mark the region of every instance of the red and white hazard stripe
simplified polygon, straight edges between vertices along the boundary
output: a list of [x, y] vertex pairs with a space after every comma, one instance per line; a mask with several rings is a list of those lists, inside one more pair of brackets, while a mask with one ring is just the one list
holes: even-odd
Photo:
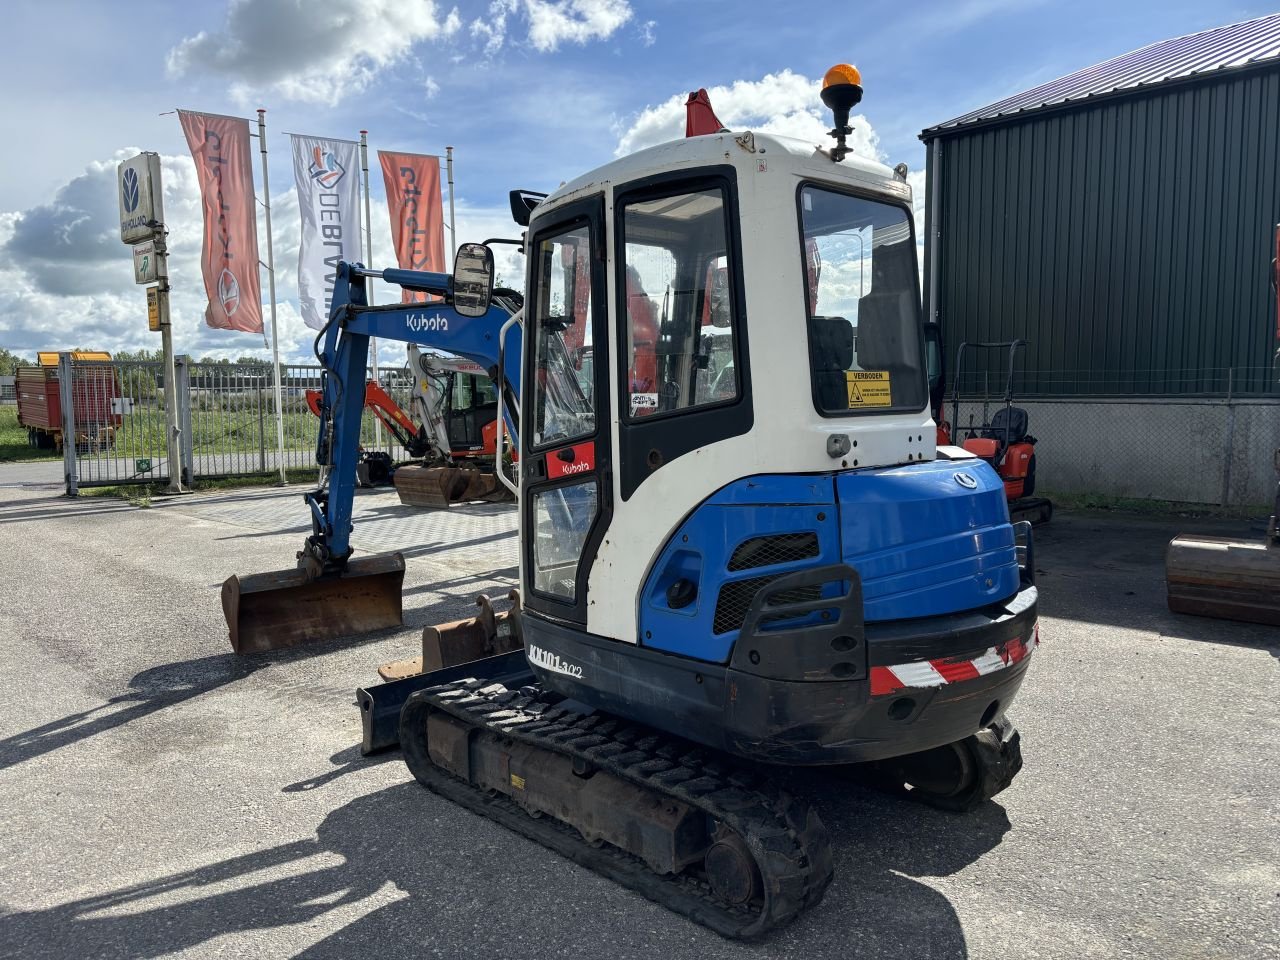
[[1038, 620], [1028, 638], [1014, 638], [998, 646], [993, 646], [976, 658], [945, 658], [912, 662], [888, 666], [872, 666], [870, 672], [870, 691], [872, 696], [882, 696], [908, 688], [931, 688], [978, 678], [1000, 671], [1021, 662], [1039, 645]]

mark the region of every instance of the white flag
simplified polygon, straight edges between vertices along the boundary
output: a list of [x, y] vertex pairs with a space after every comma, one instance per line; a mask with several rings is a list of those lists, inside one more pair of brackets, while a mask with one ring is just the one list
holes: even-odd
[[338, 264], [342, 260], [353, 262], [360, 260], [361, 240], [359, 217], [359, 169], [356, 142], [292, 135], [294, 169], [302, 223], [298, 283], [301, 313], [306, 325], [319, 330], [328, 320]]

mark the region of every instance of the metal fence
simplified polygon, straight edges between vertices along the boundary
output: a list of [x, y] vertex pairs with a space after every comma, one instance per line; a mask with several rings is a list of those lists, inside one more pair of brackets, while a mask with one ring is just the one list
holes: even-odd
[[[284, 443], [279, 443], [274, 385], [270, 365], [244, 365], [193, 361], [177, 357], [175, 371], [182, 480], [267, 475], [278, 472], [282, 463], [286, 470], [316, 471], [315, 450], [319, 421], [308, 406], [307, 390], [320, 390], [321, 368], [317, 365], [282, 365], [280, 417]], [[168, 482], [170, 478], [166, 437], [165, 394], [161, 363], [79, 362], [64, 354], [59, 374], [64, 437], [75, 437], [74, 444], [63, 440], [69, 494], [78, 487]], [[397, 461], [409, 455], [366, 409], [360, 435], [365, 450], [382, 450]], [[414, 380], [408, 368], [380, 368], [379, 383], [407, 410]]]
[[[1012, 381], [1014, 396], [1023, 398], [1160, 397], [1222, 397], [1226, 398], [1280, 396], [1280, 369], [1275, 366], [1170, 368], [1124, 370], [1034, 369], [1015, 366]], [[953, 369], [948, 368], [948, 392], [958, 385], [962, 396], [1003, 395], [1008, 377], [1008, 355], [1001, 351], [975, 351], [966, 352], [963, 369], [958, 377]], [[953, 353], [945, 359], [950, 366], [956, 359]]]
[[[1060, 396], [1029, 395], [1015, 390], [1015, 403], [1029, 414], [1029, 432], [1037, 438], [1037, 485], [1042, 492], [1091, 494], [1247, 507], [1271, 501], [1275, 488], [1274, 452], [1280, 447], [1280, 396], [1239, 395], [1232, 392], [1235, 373], [1200, 371], [1187, 380], [1222, 387], [1219, 395], [1133, 396], [1090, 396], [1085, 388], [1097, 385], [1071, 380], [1066, 370], [1052, 381], [1068, 384]], [[320, 389], [319, 365], [289, 365], [281, 368], [283, 448], [277, 442], [274, 391], [269, 366], [193, 362], [181, 357], [176, 372], [183, 480], [272, 474], [282, 462], [287, 470], [317, 470], [314, 457], [318, 421], [307, 406], [306, 391]], [[160, 363], [74, 362], [64, 354], [59, 387], [64, 422], [64, 450], [69, 493], [78, 487], [169, 481], [165, 429], [163, 376]], [[957, 437], [989, 421], [1003, 404], [1004, 376], [988, 375], [986, 410], [981, 399], [983, 383], [962, 392]], [[362, 425], [362, 443], [367, 450], [383, 450], [398, 462], [408, 455], [366, 410]], [[413, 383], [409, 369], [381, 368], [379, 382], [406, 409]], [[953, 419], [949, 397], [943, 415]], [[1046, 382], [1043, 370], [1029, 374]]]
[[[1037, 493], [1087, 495], [1252, 508], [1272, 502], [1277, 479], [1273, 458], [1280, 445], [1280, 397], [1235, 396], [1205, 397], [1075, 397], [1015, 397], [1014, 405], [1028, 413], [1028, 432], [1036, 438]], [[981, 398], [962, 398], [954, 437], [962, 441], [972, 429], [989, 422], [1004, 401], [990, 401], [985, 411]], [[949, 399], [944, 408], [945, 419], [953, 420]]]

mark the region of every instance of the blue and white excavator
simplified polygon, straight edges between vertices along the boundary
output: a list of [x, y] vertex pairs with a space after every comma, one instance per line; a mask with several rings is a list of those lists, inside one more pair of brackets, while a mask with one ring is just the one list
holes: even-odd
[[486, 605], [481, 644], [442, 644], [402, 678], [359, 690], [367, 751], [399, 742], [412, 774], [429, 788], [730, 937], [757, 937], [818, 902], [832, 877], [832, 850], [816, 812], [773, 779], [779, 767], [873, 763], [881, 777], [920, 800], [963, 812], [1004, 789], [1022, 766], [1018, 735], [1006, 716], [1039, 640], [1030, 524], [1010, 524], [1002, 482], [989, 465], [956, 447], [937, 448], [928, 395], [910, 189], [900, 173], [848, 153], [849, 111], [863, 95], [857, 70], [842, 64], [826, 74], [822, 97], [835, 116], [832, 147], [751, 132], [720, 131], [642, 150], [575, 179], [548, 196], [513, 193], [527, 264], [523, 308], [515, 313], [492, 301], [493, 256], [485, 245], [462, 245], [452, 277], [384, 269], [383, 280], [444, 297], [434, 305], [367, 305], [365, 267], [342, 264], [321, 354], [326, 370], [319, 458], [328, 482], [308, 497], [314, 523], [295, 570], [227, 583], [228, 620], [246, 650], [400, 622], [400, 557], [352, 557], [349, 542], [357, 444], [369, 336], [427, 344], [477, 361], [501, 386], [503, 424], [518, 436], [519, 611], [494, 617]]

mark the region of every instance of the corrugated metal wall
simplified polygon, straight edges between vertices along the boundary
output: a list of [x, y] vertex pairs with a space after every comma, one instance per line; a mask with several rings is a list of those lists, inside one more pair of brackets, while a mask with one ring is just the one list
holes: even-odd
[[[1272, 366], [1276, 306], [1269, 282], [1275, 225], [1280, 219], [1280, 69], [1272, 68], [1173, 86], [1148, 94], [1118, 97], [1014, 122], [946, 134], [941, 140], [941, 180], [930, 174], [930, 194], [941, 184], [938, 211], [942, 231], [926, 269], [938, 269], [936, 306], [951, 364], [960, 341], [1029, 339], [1017, 386], [1025, 394], [1160, 395], [1227, 392], [1276, 393]], [[993, 357], [991, 383], [999, 380]]]

